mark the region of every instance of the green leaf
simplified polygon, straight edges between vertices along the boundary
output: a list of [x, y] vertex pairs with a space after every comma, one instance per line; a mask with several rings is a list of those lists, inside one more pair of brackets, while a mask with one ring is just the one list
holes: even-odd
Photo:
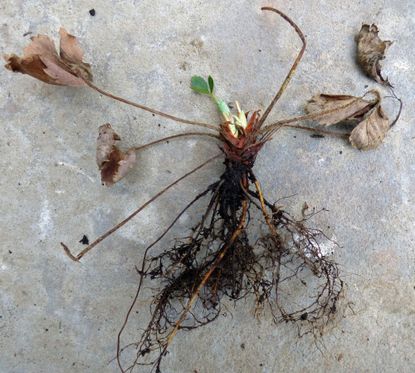
[[191, 79], [191, 89], [199, 93], [203, 94], [207, 94], [209, 95], [211, 93], [209, 87], [209, 86], [205, 79], [199, 76], [193, 76]]
[[213, 78], [209, 75], [208, 79], [209, 89], [211, 94], [213, 94], [214, 90], [214, 82]]

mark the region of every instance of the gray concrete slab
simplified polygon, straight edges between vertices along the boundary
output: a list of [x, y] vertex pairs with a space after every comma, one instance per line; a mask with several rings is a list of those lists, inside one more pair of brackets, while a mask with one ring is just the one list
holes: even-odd
[[[259, 321], [252, 316], [253, 302], [245, 302], [210, 326], [191, 333], [179, 333], [164, 364], [167, 372], [414, 372], [415, 314], [414, 235], [415, 211], [414, 82], [415, 41], [413, 37], [415, 8], [414, 1], [271, 1], [291, 16], [308, 36], [307, 52], [291, 85], [271, 117], [277, 119], [301, 113], [305, 100], [319, 91], [360, 95], [369, 87], [378, 87], [355, 67], [353, 37], [363, 22], [379, 24], [382, 38], [394, 40], [383, 69], [406, 104], [402, 116], [379, 149], [363, 153], [336, 139], [313, 139], [306, 133], [282, 131], [264, 148], [254, 168], [270, 199], [297, 194], [284, 202], [286, 208], [298, 214], [303, 203], [330, 211], [316, 216], [314, 224], [325, 228], [342, 246], [335, 252], [348, 286], [346, 298], [355, 303], [351, 312], [322, 338], [323, 354], [309, 338], [297, 339], [295, 328], [287, 324], [275, 327], [267, 314]], [[140, 263], [143, 248], [168, 224], [182, 206], [222, 172], [220, 161], [197, 173], [156, 202], [76, 265], [61, 252], [60, 240], [82, 249], [78, 242], [84, 233], [92, 240], [164, 186], [216, 152], [216, 145], [205, 139], [182, 140], [139, 153], [137, 168], [111, 189], [101, 186], [95, 162], [95, 143], [98, 126], [109, 121], [123, 139], [123, 146], [136, 145], [184, 130], [182, 126], [120, 104], [85, 89], [55, 87], [0, 69], [1, 214], [0, 291], [0, 371], [5, 373], [42, 372], [114, 372], [115, 338], [136, 289], [137, 277], [134, 266]], [[179, 116], [213, 122], [219, 118], [208, 100], [191, 92], [188, 81], [193, 74], [214, 75], [221, 98], [240, 101], [246, 109], [264, 108], [284, 77], [300, 45], [294, 33], [279, 17], [259, 11], [264, 1], [153, 1], [7, 0], [0, 3], [0, 53], [20, 52], [29, 40], [25, 33], [56, 35], [61, 24], [78, 37], [93, 68], [96, 83], [103, 88]], [[146, 321], [150, 297], [140, 302], [137, 317], [128, 331], [133, 337]], [[201, 211], [201, 205], [182, 219], [170, 237], [182, 235]], [[95, 17], [88, 14], [91, 7], [97, 11]]]

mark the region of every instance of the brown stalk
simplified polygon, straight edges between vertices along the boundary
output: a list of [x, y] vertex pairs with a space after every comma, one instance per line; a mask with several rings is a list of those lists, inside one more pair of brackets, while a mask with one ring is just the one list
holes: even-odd
[[61, 246], [62, 246], [66, 254], [73, 260], [77, 262], [87, 253], [91, 250], [97, 245], [105, 239], [123, 226], [140, 212], [146, 207], [167, 191], [184, 179], [200, 169], [212, 161], [220, 157], [222, 155], [218, 154], [204, 162], [195, 168], [174, 181], [151, 198], [133, 212], [123, 220], [106, 232], [99, 237], [79, 253], [75, 257], [72, 253], [68, 246], [61, 242]]
[[300, 38], [303, 45], [288, 73], [286, 77], [275, 96], [265, 111], [261, 119], [260, 120], [259, 127], [261, 127], [267, 118], [276, 103], [282, 95], [289, 83], [296, 70], [299, 63], [304, 53], [306, 46], [306, 42], [305, 37], [301, 30], [294, 21], [293, 21], [286, 15], [277, 9], [270, 7], [262, 7], [261, 10], [265, 10], [277, 13], [279, 15], [291, 25], [294, 29]]
[[131, 148], [132, 149], [138, 152], [146, 149], [154, 145], [178, 138], [192, 136], [206, 136], [221, 140], [220, 136], [215, 134], [207, 133], [193, 132], [190, 132], [186, 133], [178, 134], [162, 138], [146, 144], [144, 145], [139, 146]]
[[219, 132], [219, 126], [206, 123], [202, 122], [194, 121], [181, 118], [156, 110], [146, 106], [123, 98], [112, 94], [96, 86], [91, 82], [87, 80], [84, 80], [87, 85], [94, 90], [103, 95], [115, 100], [135, 107], [154, 114], [174, 121], [186, 124], [199, 126], [202, 127], [213, 130]]
[[350, 135], [350, 132], [338, 132], [326, 130], [318, 128], [309, 127], [305, 126], [288, 124], [283, 124], [282, 127], [297, 129], [312, 132], [319, 134], [331, 136], [340, 138], [344, 138]]

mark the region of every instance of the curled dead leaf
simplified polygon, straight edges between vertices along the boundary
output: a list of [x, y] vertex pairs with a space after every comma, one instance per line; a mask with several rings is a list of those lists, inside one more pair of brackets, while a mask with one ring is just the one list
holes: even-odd
[[103, 184], [110, 186], [123, 178], [134, 165], [136, 161], [136, 154], [134, 149], [131, 149], [126, 152], [119, 150], [115, 144], [121, 138], [114, 131], [109, 123], [99, 126], [99, 134], [97, 139], [96, 158], [97, 164], [101, 172], [101, 180]]
[[66, 29], [62, 28], [59, 30], [60, 38], [60, 53], [57, 52], [53, 42], [50, 38], [44, 35], [38, 35], [31, 38], [31, 43], [25, 48], [22, 58], [14, 54], [4, 56], [6, 63], [5, 67], [12, 71], [30, 75], [35, 78], [49, 84], [78, 87], [87, 85], [84, 80], [92, 81], [92, 75], [89, 64], [83, 62], [83, 52], [78, 43], [76, 37], [67, 33]]
[[[358, 97], [346, 95], [339, 95], [319, 94], [312, 97], [308, 102], [305, 109], [308, 114], [317, 114], [321, 112], [328, 112], [327, 114], [319, 115], [316, 119], [320, 125], [328, 126], [349, 120], [354, 120], [362, 118], [364, 114], [371, 110], [379, 101], [380, 97], [378, 91], [371, 91], [363, 97]], [[373, 98], [369, 99], [365, 98], [369, 93], [373, 95]]]
[[385, 137], [390, 127], [389, 120], [387, 116], [382, 109], [381, 105], [377, 105], [376, 107], [372, 109], [358, 125], [352, 131], [349, 139], [352, 145], [356, 148], [362, 150], [368, 150], [373, 149], [380, 145]]
[[357, 124], [350, 135], [349, 140], [354, 147], [361, 150], [366, 150], [373, 149], [380, 145], [391, 126], [388, 118], [381, 106], [381, 98], [378, 91], [375, 90], [367, 92], [364, 96], [359, 97], [344, 95], [333, 95], [321, 94], [313, 96], [306, 106], [306, 111], [311, 114], [315, 114], [315, 119], [320, 125], [329, 126], [346, 121], [353, 121]]
[[388, 48], [393, 43], [390, 41], [383, 41], [379, 38], [378, 33], [379, 32], [378, 27], [374, 24], [370, 25], [364, 24], [356, 37], [357, 49], [357, 61], [359, 65], [367, 75], [379, 83], [385, 85], [391, 86], [388, 80], [382, 77], [380, 61], [385, 58], [385, 54]]

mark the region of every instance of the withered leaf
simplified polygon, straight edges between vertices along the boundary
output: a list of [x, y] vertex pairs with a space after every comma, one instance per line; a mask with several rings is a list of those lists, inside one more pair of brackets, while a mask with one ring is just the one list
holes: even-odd
[[127, 174], [129, 170], [133, 167], [136, 161], [136, 154], [134, 149], [131, 149], [126, 152], [119, 150], [115, 143], [121, 139], [114, 131], [109, 123], [99, 126], [99, 135], [97, 139], [96, 158], [97, 164], [101, 172], [101, 179], [102, 183], [108, 186], [112, 185], [117, 182]]
[[74, 36], [67, 33], [65, 29], [61, 28], [59, 32], [60, 36], [60, 55], [56, 50], [53, 41], [48, 37], [44, 35], [38, 35], [31, 38], [31, 42], [24, 50], [22, 58], [14, 54], [4, 56], [6, 63], [5, 67], [12, 71], [30, 75], [35, 78], [49, 84], [78, 87], [87, 85], [84, 80], [92, 80], [92, 74], [90, 69], [90, 65], [82, 61], [83, 57], [83, 52]]
[[[346, 95], [339, 95], [319, 94], [312, 97], [308, 102], [305, 109], [307, 113], [316, 114], [316, 120], [320, 125], [328, 126], [348, 120], [354, 120], [360, 118], [378, 103], [380, 99], [379, 94], [375, 91], [371, 91], [374, 97], [371, 99], [367, 99], [363, 97], [358, 97]], [[318, 112], [329, 111], [329, 113], [322, 115], [318, 115]]]
[[[349, 136], [349, 140], [354, 147], [361, 150], [367, 150], [375, 148], [380, 145], [390, 127], [389, 119], [382, 109], [380, 95], [378, 91], [374, 90], [367, 92], [364, 96], [359, 97], [344, 95], [333, 95], [321, 94], [313, 96], [306, 106], [306, 111], [311, 114], [315, 114], [315, 119], [319, 124], [327, 126], [333, 125], [345, 121], [353, 121], [358, 123]], [[330, 111], [326, 115], [320, 113]], [[371, 98], [365, 98], [371, 95]]]
[[61, 27], [59, 31], [60, 39], [60, 56], [67, 66], [69, 66], [74, 73], [78, 76], [87, 80], [92, 81], [92, 75], [90, 67], [90, 64], [83, 62], [83, 57], [84, 53], [80, 46], [76, 37], [68, 33], [65, 29]]
[[387, 116], [384, 112], [379, 104], [374, 108], [365, 116], [364, 120], [357, 125], [353, 130], [350, 135], [349, 139], [352, 145], [356, 148], [362, 150], [369, 150], [375, 148], [381, 144], [386, 134], [390, 127], [389, 120]]
[[356, 37], [357, 49], [357, 61], [359, 65], [367, 75], [379, 83], [390, 86], [389, 80], [382, 77], [380, 61], [385, 58], [385, 54], [388, 48], [393, 43], [390, 41], [383, 41], [379, 38], [378, 33], [379, 32], [378, 27], [374, 24], [370, 25], [364, 24]]

